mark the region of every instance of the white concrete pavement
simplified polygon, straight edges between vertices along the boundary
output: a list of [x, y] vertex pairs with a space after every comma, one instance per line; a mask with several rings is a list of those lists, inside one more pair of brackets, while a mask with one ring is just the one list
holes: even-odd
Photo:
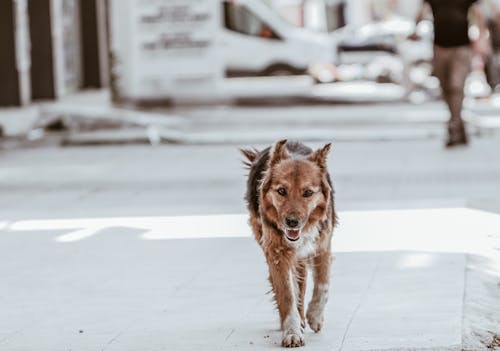
[[[245, 210], [243, 198], [246, 179], [237, 145], [204, 146], [166, 145], [155, 147], [140, 145], [103, 147], [34, 147], [2, 151], [0, 173], [0, 213], [11, 218], [59, 218], [108, 216], [179, 215], [241, 213]], [[335, 185], [337, 205], [339, 210], [470, 206], [500, 212], [500, 157], [498, 153], [500, 137], [474, 139], [469, 147], [450, 150], [445, 149], [440, 140], [377, 142], [334, 142], [329, 160], [329, 167]], [[240, 146], [263, 148], [269, 145], [248, 144]], [[308, 143], [313, 149], [330, 140], [319, 143]]]
[[[45, 102], [21, 109], [0, 109], [0, 122], [6, 136], [20, 136], [28, 134], [28, 138], [35, 138], [39, 135], [27, 133], [32, 127], [62, 117], [70, 130], [64, 141], [69, 144], [156, 142], [160, 141], [190, 144], [213, 144], [270, 142], [280, 136], [309, 141], [331, 138], [341, 141], [379, 140], [415, 140], [443, 138], [448, 113], [444, 104], [439, 102], [430, 102], [420, 105], [413, 105], [394, 99], [388, 104], [380, 87], [369, 85], [369, 89], [377, 92], [385, 103], [373, 104], [337, 105], [307, 102], [302, 100], [283, 100], [270, 104], [258, 99], [243, 105], [219, 104], [204, 106], [180, 106], [173, 108], [149, 109], [145, 111], [112, 107], [108, 91], [102, 90], [81, 92], [54, 102]], [[477, 101], [473, 99], [466, 100], [465, 116], [471, 133], [475, 135], [493, 134], [500, 129], [500, 98], [494, 96], [489, 99]], [[109, 124], [121, 124], [123, 128], [110, 130]], [[362, 95], [359, 89], [348, 90], [355, 95]], [[347, 89], [341, 84], [334, 84], [335, 89]], [[92, 130], [103, 125], [109, 127], [99, 131]], [[317, 86], [318, 90], [334, 88], [326, 86]], [[273, 82], [270, 87], [277, 89]], [[84, 126], [82, 131], [78, 126]]]
[[[144, 217], [109, 217], [62, 219], [0, 218], [0, 246], [2, 289], [0, 296], [0, 349], [12, 351], [105, 350], [246, 350], [277, 349], [280, 341], [277, 317], [270, 297], [265, 262], [259, 248], [250, 236], [245, 215], [214, 215], [208, 216]], [[306, 350], [482, 350], [463, 346], [464, 333], [476, 335], [478, 327], [464, 329], [464, 297], [467, 293], [466, 268], [469, 253], [486, 257], [495, 255], [495, 248], [500, 242], [500, 215], [460, 208], [398, 211], [342, 212], [334, 240], [335, 260], [325, 326], [321, 334], [306, 333]]]
[[[263, 256], [250, 236], [243, 213], [244, 172], [236, 145], [202, 146], [169, 145], [157, 147], [127, 146], [72, 148], [42, 147], [1, 150], [0, 178], [0, 350], [149, 350], [246, 349], [279, 348], [278, 321], [270, 300]], [[335, 143], [329, 164], [334, 177], [341, 220], [333, 245], [338, 258], [332, 276], [333, 286], [326, 328], [321, 335], [307, 334], [307, 349], [362, 350], [379, 349], [484, 350], [499, 327], [498, 281], [498, 215], [466, 209], [442, 209], [457, 206], [475, 206], [499, 212], [500, 167], [498, 149], [500, 138], [475, 138], [469, 147], [445, 151], [439, 140]], [[302, 107], [289, 116], [287, 110], [272, 110], [274, 126], [298, 122], [306, 115], [321, 125], [328, 122], [328, 109]], [[364, 112], [396, 121], [398, 110], [367, 106], [346, 109], [345, 124], [350, 118], [363, 123]], [[429, 210], [349, 212], [345, 209], [417, 208], [438, 208]], [[249, 117], [256, 109], [241, 109], [234, 119], [250, 125]], [[406, 117], [433, 119], [439, 115], [417, 113], [406, 106]], [[267, 108], [255, 118], [265, 123]], [[202, 123], [202, 113], [192, 120]], [[223, 110], [228, 118], [232, 109]], [[482, 274], [471, 277], [475, 270]]]

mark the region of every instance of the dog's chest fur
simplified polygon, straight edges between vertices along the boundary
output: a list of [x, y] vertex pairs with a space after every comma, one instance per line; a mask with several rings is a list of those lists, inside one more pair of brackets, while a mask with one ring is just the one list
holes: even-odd
[[317, 248], [317, 244], [319, 237], [319, 231], [317, 227], [313, 227], [310, 231], [301, 234], [302, 237], [299, 243], [297, 243], [295, 247], [296, 251], [296, 257], [300, 259], [306, 258], [310, 256], [315, 254]]

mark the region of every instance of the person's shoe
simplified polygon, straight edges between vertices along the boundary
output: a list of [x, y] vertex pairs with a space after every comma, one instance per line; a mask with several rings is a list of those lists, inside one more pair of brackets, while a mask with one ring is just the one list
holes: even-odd
[[446, 147], [449, 148], [457, 146], [464, 146], [468, 144], [468, 139], [467, 134], [463, 125], [458, 128], [449, 128], [448, 131], [448, 139], [446, 143]]

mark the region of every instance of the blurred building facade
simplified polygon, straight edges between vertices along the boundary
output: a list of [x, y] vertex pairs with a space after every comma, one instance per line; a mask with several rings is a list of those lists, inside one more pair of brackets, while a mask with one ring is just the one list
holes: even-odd
[[[159, 72], [186, 72], [181, 84], [176, 84], [175, 89], [189, 91], [200, 86], [200, 76], [194, 77], [197, 70], [206, 77], [220, 75], [221, 68], [215, 65], [224, 45], [216, 44], [215, 22], [221, 21], [221, 4], [226, 3], [257, 6], [261, 3], [295, 26], [321, 33], [329, 33], [347, 24], [360, 25], [394, 15], [414, 16], [421, 0], [213, 0], [204, 2], [184, 0], [5, 0], [0, 3], [1, 41], [2, 62], [0, 74], [4, 77], [0, 90], [0, 106], [25, 105], [37, 100], [56, 99], [88, 87], [107, 87], [110, 83], [114, 97], [131, 88], [131, 84], [140, 87], [150, 86], [149, 91], [127, 94], [155, 99], [164, 86], [176, 81], [160, 78]], [[157, 44], [169, 42], [183, 47], [165, 49], [138, 47], [152, 36], [156, 36]], [[274, 26], [277, 19], [273, 17], [257, 18]], [[213, 81], [206, 86], [209, 92], [214, 92]], [[141, 17], [157, 20], [141, 22]], [[130, 74], [137, 76], [127, 78], [121, 76]], [[195, 17], [188, 19], [189, 10]], [[206, 43], [204, 48], [196, 46], [201, 43]], [[138, 77], [143, 73], [151, 78]], [[300, 71], [292, 67], [287, 67], [293, 71]], [[116, 56], [121, 49], [121, 58]], [[155, 72], [144, 73], [154, 68]]]
[[[197, 46], [190, 50], [173, 50], [168, 54], [139, 49], [132, 51], [130, 45], [141, 45], [136, 41], [155, 35], [159, 38], [175, 37], [186, 45], [203, 42], [211, 46], [215, 41], [207, 37], [198, 40], [204, 34], [198, 29], [200, 24], [212, 29], [203, 32], [210, 37], [215, 21], [220, 21], [220, 5], [224, 1], [216, 0], [203, 2], [203, 7], [199, 1], [179, 0], [166, 1], [160, 0], [5, 0], [0, 3], [1, 42], [2, 61], [0, 75], [4, 78], [0, 90], [0, 106], [21, 106], [37, 100], [56, 99], [88, 87], [107, 87], [111, 80], [112, 90], [118, 90], [117, 78], [134, 70], [156, 67], [158, 77], [158, 70], [173, 71], [195, 71], [204, 67], [203, 60], [209, 57], [212, 63], [217, 61], [217, 50], [204, 50]], [[415, 11], [421, 0], [252, 0], [256, 3], [261, 2], [295, 26], [325, 33], [333, 31], [347, 24], [363, 24], [396, 11], [409, 14]], [[209, 21], [193, 22], [181, 13], [198, 5], [197, 13]], [[116, 66], [116, 54], [120, 47], [127, 47], [121, 59], [130, 63], [120, 68]], [[140, 18], [149, 14], [157, 15], [158, 22], [140, 23]], [[157, 79], [148, 93], [153, 99], [161, 81]], [[205, 52], [198, 59], [189, 61], [189, 52], [198, 54]], [[109, 38], [115, 41], [113, 50], [108, 50], [114, 43], [108, 43]], [[245, 3], [245, 1], [226, 0], [230, 3]], [[132, 78], [139, 85], [142, 78]], [[194, 28], [186, 30], [190, 23]], [[194, 88], [186, 83], [186, 89]], [[165, 62], [158, 61], [162, 55]]]
[[[247, 16], [249, 26], [270, 24], [254, 36], [270, 35], [276, 44], [276, 51], [286, 52], [278, 47], [278, 42], [292, 42], [271, 30], [282, 19], [297, 27], [303, 27], [318, 34], [318, 38], [346, 25], [361, 25], [373, 21], [388, 19], [392, 16], [414, 17], [423, 0], [181, 0], [3, 0], [0, 5], [0, 49], [2, 53], [0, 97], [0, 106], [21, 106], [37, 100], [56, 99], [75, 92], [82, 88], [111, 86], [114, 97], [127, 96], [161, 100], [173, 92], [188, 95], [194, 92], [208, 91], [212, 96], [217, 90], [216, 81], [224, 77], [221, 55], [226, 51], [236, 51], [216, 38], [217, 26], [224, 27], [223, 4], [246, 4], [251, 7], [267, 7], [274, 16]], [[284, 67], [280, 64], [279, 71], [285, 68], [294, 72], [304, 72], [303, 67]], [[263, 45], [261, 52], [269, 51]]]
[[86, 87], [103, 87], [108, 85], [108, 80], [106, 13], [106, 0], [5, 0], [0, 2], [0, 37], [0, 49], [2, 60], [0, 75], [3, 79], [0, 90], [0, 106], [21, 106], [37, 100], [56, 99]]
[[29, 47], [29, 40], [27, 20], [27, 1], [0, 1], [0, 75], [1, 79], [0, 88], [0, 106], [4, 105], [20, 105], [27, 104], [30, 100], [30, 85], [29, 74], [30, 70]]

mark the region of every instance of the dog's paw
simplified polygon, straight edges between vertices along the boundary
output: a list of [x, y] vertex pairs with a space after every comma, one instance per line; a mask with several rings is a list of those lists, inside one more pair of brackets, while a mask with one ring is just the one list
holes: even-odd
[[305, 345], [304, 337], [302, 333], [294, 332], [285, 332], [283, 335], [282, 343], [282, 347], [288, 347], [286, 348], [296, 347], [300, 347]]
[[309, 325], [312, 330], [316, 333], [320, 332], [324, 321], [324, 317], [323, 312], [317, 309], [313, 308], [309, 308], [307, 312], [307, 320]]

